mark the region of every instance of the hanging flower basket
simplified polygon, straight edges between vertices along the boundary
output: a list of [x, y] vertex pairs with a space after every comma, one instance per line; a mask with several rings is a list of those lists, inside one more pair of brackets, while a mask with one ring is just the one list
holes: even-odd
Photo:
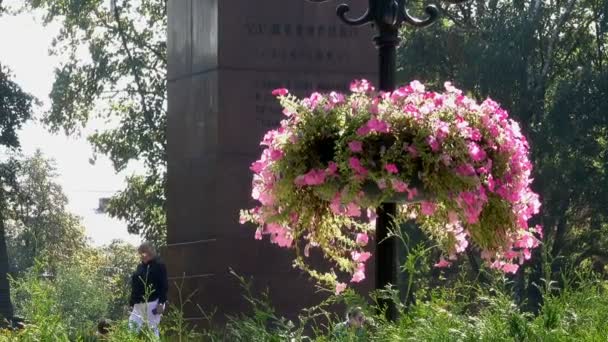
[[[468, 248], [476, 248], [491, 267], [514, 273], [523, 261], [530, 258], [530, 250], [539, 244], [534, 233], [542, 234], [540, 227], [528, 227], [528, 221], [539, 209], [538, 195], [529, 189], [531, 165], [528, 159], [528, 145], [518, 126], [497, 103], [488, 99], [479, 105], [447, 82], [443, 93], [426, 91], [421, 82], [415, 81], [390, 93], [376, 92], [369, 82], [363, 80], [352, 82], [349, 96], [334, 91], [328, 94], [313, 93], [310, 97], [301, 100], [289, 94], [288, 89], [277, 89], [272, 93], [280, 100], [285, 117], [280, 127], [267, 133], [261, 143], [266, 147], [260, 159], [252, 164], [251, 169], [254, 173], [252, 197], [260, 203], [256, 208], [241, 212], [241, 223], [251, 222], [257, 225], [256, 240], [268, 234], [272, 243], [296, 250], [295, 265], [326, 285], [334, 286], [338, 294], [347, 286], [341, 278], [357, 283], [365, 278], [365, 264], [371, 255], [365, 248], [375, 227], [375, 210], [382, 202], [399, 202], [396, 222], [414, 219], [428, 235], [438, 243], [444, 255], [435, 266], [446, 267]], [[311, 248], [319, 249], [335, 268], [327, 272], [316, 270], [306, 261]]]

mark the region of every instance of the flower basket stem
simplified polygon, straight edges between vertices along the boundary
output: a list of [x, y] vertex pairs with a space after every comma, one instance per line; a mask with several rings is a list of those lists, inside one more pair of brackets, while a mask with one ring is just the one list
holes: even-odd
[[[396, 203], [384, 203], [377, 209], [376, 234], [376, 289], [383, 289], [390, 285], [392, 286], [397, 285], [398, 273], [398, 264], [397, 260], [398, 242], [396, 238], [391, 236], [390, 229], [394, 227], [394, 219], [397, 209]], [[395, 25], [379, 25], [378, 30], [378, 35], [373, 39], [379, 52], [379, 82], [380, 90], [385, 91], [393, 91], [396, 86], [395, 74], [396, 72], [396, 48], [399, 42], [398, 29]], [[397, 310], [395, 304], [391, 299], [380, 301], [381, 307], [386, 307], [386, 318], [393, 321], [397, 320]]]
[[[398, 248], [396, 237], [390, 237], [390, 229], [393, 225], [397, 207], [395, 203], [384, 203], [377, 209], [376, 232], [376, 289], [382, 289], [389, 284], [396, 285], [398, 271], [397, 254]], [[386, 300], [381, 306], [386, 306], [387, 311], [386, 314], [387, 318], [393, 320], [397, 318], [397, 311], [394, 303], [390, 300]]]

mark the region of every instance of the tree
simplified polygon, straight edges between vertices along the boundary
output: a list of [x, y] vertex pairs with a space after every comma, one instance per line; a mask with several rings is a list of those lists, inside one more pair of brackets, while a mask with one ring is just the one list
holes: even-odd
[[[12, 81], [9, 71], [0, 64], [0, 153], [19, 148], [19, 143], [17, 133], [25, 121], [30, 118], [33, 98], [29, 95], [22, 91], [18, 85]], [[15, 183], [15, 168], [16, 164], [13, 160], [5, 161], [0, 159], [0, 316], [10, 320], [13, 316], [13, 309], [10, 297], [10, 286], [8, 281], [9, 261], [7, 252], [5, 222], [8, 201], [12, 195]]]
[[67, 134], [76, 134], [92, 119], [102, 119], [112, 124], [114, 128], [98, 131], [88, 137], [96, 153], [105, 154], [110, 158], [117, 172], [123, 171], [132, 161], [143, 162], [146, 174], [128, 177], [126, 188], [114, 196], [109, 203], [108, 214], [127, 221], [129, 232], [143, 235], [147, 239], [164, 245], [165, 233], [166, 125], [166, 0], [111, 0], [107, 6], [105, 1], [95, 0], [28, 0], [29, 7], [46, 10], [46, 21], [61, 20], [63, 27], [52, 48], [54, 53], [62, 55], [67, 61], [57, 69], [51, 97], [52, 105], [44, 120], [53, 131], [63, 130]]
[[77, 340], [78, 333], [89, 331], [102, 317], [120, 322], [126, 318], [125, 308], [130, 294], [130, 275], [138, 263], [135, 246], [115, 239], [110, 245], [99, 248], [86, 245], [69, 258], [56, 265], [54, 273], [50, 276], [47, 271], [48, 267], [47, 260], [38, 261], [31, 267], [13, 281], [13, 292], [17, 312], [46, 330], [51, 330], [54, 323], [60, 326], [62, 331], [66, 331], [72, 340]]
[[[0, 319], [5, 318], [9, 320], [13, 318], [13, 307], [11, 301], [11, 297], [9, 278], [8, 279], [10, 261], [8, 257], [6, 237], [5, 220], [6, 204], [6, 197], [10, 196], [9, 192], [14, 181], [14, 172], [12, 163], [0, 163]], [[2, 326], [1, 321], [0, 326]]]
[[10, 204], [10, 209], [7, 213], [6, 228], [9, 245], [9, 253], [14, 271], [18, 273], [22, 272], [33, 266], [36, 259], [45, 259], [48, 273], [52, 271], [61, 263], [69, 259], [85, 246], [86, 240], [79, 218], [69, 212], [67, 208], [68, 200], [61, 187], [55, 180], [57, 176], [53, 161], [45, 158], [38, 149], [35, 154], [20, 161], [16, 176], [16, 194]]
[[[489, 1], [472, 1], [446, 10], [446, 19], [429, 30], [403, 31], [402, 36], [404, 43], [399, 52], [401, 78], [418, 78], [438, 86], [445, 80], [452, 80], [478, 98], [492, 97], [501, 102], [522, 125], [523, 130], [531, 142], [535, 181], [533, 186], [541, 195], [543, 207], [539, 222], [545, 227], [544, 244], [553, 265], [549, 273], [559, 274], [567, 263], [575, 264], [597, 255], [604, 255], [608, 241], [604, 238], [608, 223], [605, 211], [608, 201], [606, 194], [600, 190], [608, 187], [608, 178], [605, 174], [608, 158], [607, 134], [605, 114], [608, 102], [605, 96], [608, 86], [606, 79], [608, 16], [608, 0], [547, 0], [493, 0]], [[539, 295], [533, 283], [540, 284], [544, 262], [538, 255], [534, 262], [519, 273], [520, 289], [526, 289], [527, 297], [534, 302]]]
[[[104, 266], [104, 258], [98, 250], [91, 248], [83, 248], [69, 259], [56, 266], [55, 272], [51, 276], [44, 270], [49, 267], [43, 262], [37, 262], [35, 266], [29, 269], [12, 282], [16, 309], [20, 316], [42, 327], [42, 330], [52, 333], [52, 329], [57, 325], [71, 337], [69, 340], [77, 340], [76, 335], [81, 332], [90, 330], [99, 319], [106, 316], [111, 293], [105, 278], [100, 271]], [[56, 337], [56, 340], [67, 341], [69, 339]], [[44, 340], [55, 340], [48, 337]]]
[[106, 285], [109, 288], [111, 295], [109, 299], [109, 308], [108, 317], [112, 319], [120, 319], [124, 317], [124, 308], [129, 299], [131, 287], [131, 276], [139, 262], [134, 246], [119, 240], [114, 240], [108, 245], [101, 248], [101, 253], [104, 257], [104, 264], [105, 269], [100, 272], [104, 275]]

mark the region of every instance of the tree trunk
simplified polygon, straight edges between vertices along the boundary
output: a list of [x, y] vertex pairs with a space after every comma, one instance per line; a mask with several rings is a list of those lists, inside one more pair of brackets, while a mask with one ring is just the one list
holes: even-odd
[[10, 285], [8, 277], [9, 269], [9, 263], [6, 240], [5, 229], [5, 223], [3, 214], [0, 209], [0, 316], [2, 320], [6, 319], [11, 321], [13, 317], [13, 308], [10, 293]]
[[544, 303], [543, 292], [540, 287], [544, 287], [543, 281], [544, 271], [543, 266], [544, 268], [545, 257], [539, 247], [532, 251], [533, 258], [530, 266], [530, 272], [528, 275], [528, 279], [526, 291], [526, 296], [527, 300], [524, 307], [524, 310], [532, 313], [538, 315], [540, 312]]

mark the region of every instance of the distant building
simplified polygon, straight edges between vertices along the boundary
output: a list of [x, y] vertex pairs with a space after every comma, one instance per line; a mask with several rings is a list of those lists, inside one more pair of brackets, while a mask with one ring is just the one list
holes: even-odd
[[107, 208], [109, 204], [110, 198], [100, 198], [98, 207], [96, 210], [97, 213], [102, 214], [107, 212]]

